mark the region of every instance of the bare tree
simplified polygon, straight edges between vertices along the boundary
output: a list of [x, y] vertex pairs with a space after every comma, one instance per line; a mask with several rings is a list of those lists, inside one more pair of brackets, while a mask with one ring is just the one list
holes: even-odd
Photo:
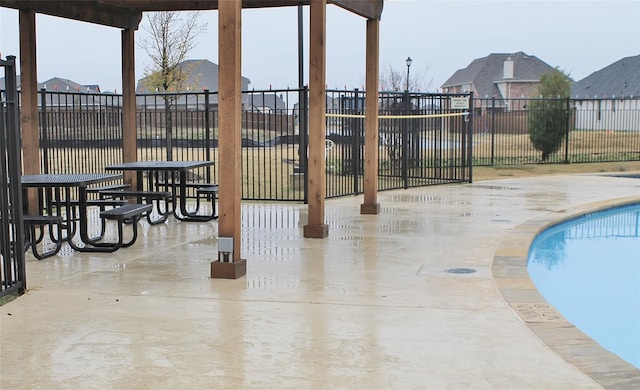
[[[410, 69], [409, 75], [406, 68], [395, 68], [390, 64], [381, 69], [379, 77], [380, 90], [388, 92], [403, 92], [407, 90], [407, 77], [409, 76], [408, 92], [425, 92], [429, 90], [433, 83], [433, 78], [427, 78], [429, 68], [428, 67], [423, 70]], [[381, 143], [386, 150], [394, 170], [400, 170], [402, 161], [403, 145], [407, 142], [404, 138], [413, 138], [413, 145], [419, 145], [420, 139], [420, 134], [413, 131], [416, 128], [409, 119], [404, 119], [401, 126], [392, 126], [388, 128], [381, 128], [380, 133]], [[381, 110], [387, 111], [392, 115], [407, 115], [408, 111], [412, 109], [411, 97], [406, 93], [391, 94], [388, 99], [383, 99]], [[399, 131], [403, 128], [408, 131]]]
[[[407, 86], [407, 75], [406, 68], [396, 68], [389, 64], [380, 71], [379, 79], [380, 89], [383, 91], [404, 91]], [[429, 70], [429, 66], [422, 70], [410, 69], [409, 86], [409, 91], [418, 92], [426, 92], [433, 86], [433, 78], [427, 78]]]
[[177, 12], [156, 12], [147, 14], [147, 23], [143, 28], [149, 35], [140, 41], [140, 46], [145, 50], [152, 62], [151, 66], [146, 68], [143, 83], [149, 90], [163, 93], [166, 122], [165, 126], [167, 143], [167, 159], [172, 161], [172, 122], [171, 107], [176, 98], [172, 93], [184, 91], [190, 70], [184, 64], [189, 52], [198, 45], [196, 38], [206, 30], [207, 25], [199, 23], [200, 12], [181, 13]]
[[169, 92], [179, 92], [184, 90], [186, 80], [189, 72], [182, 65], [191, 50], [197, 46], [196, 38], [206, 30], [207, 25], [199, 23], [200, 12], [194, 12], [184, 13], [183, 19], [180, 12], [156, 12], [147, 15], [147, 23], [143, 28], [149, 35], [140, 42], [140, 46], [144, 49], [152, 61], [152, 65], [145, 70], [145, 85], [150, 91]]

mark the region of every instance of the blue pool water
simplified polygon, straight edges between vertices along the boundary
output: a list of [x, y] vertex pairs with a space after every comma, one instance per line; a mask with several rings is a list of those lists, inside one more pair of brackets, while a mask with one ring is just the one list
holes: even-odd
[[529, 251], [528, 270], [530, 276], [540, 293], [568, 320], [602, 346], [640, 369], [640, 205], [632, 205], [591, 214], [547, 229], [535, 239]]

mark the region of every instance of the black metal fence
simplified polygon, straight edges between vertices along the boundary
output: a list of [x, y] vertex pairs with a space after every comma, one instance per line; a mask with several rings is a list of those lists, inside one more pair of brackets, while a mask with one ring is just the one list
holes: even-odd
[[[70, 172], [102, 172], [104, 166], [122, 162], [122, 99], [120, 95], [104, 94], [72, 93], [40, 90], [42, 171], [55, 173]], [[296, 104], [300, 91], [294, 90], [249, 91], [243, 94], [242, 139], [243, 198], [253, 200], [271, 199], [297, 201], [303, 198], [300, 190], [289, 185], [289, 173], [298, 159], [299, 127]], [[139, 160], [218, 160], [218, 133], [226, 130], [218, 128], [217, 93], [209, 91], [195, 93], [138, 95], [136, 99], [137, 147]], [[218, 166], [214, 166], [196, 170], [190, 179], [195, 182], [216, 182]]]
[[24, 252], [24, 238], [23, 211], [20, 180], [21, 170], [20, 135], [19, 129], [18, 100], [15, 57], [10, 56], [5, 60], [0, 60], [0, 76], [4, 76], [7, 87], [5, 91], [0, 91], [0, 136], [3, 142], [0, 147], [0, 169], [2, 173], [0, 180], [0, 241], [0, 303], [7, 294], [25, 291], [26, 287], [26, 274]]
[[[640, 161], [640, 98], [612, 99], [562, 99], [570, 118], [564, 129], [565, 136], [558, 150], [549, 156], [547, 162], [556, 163], [608, 162], [617, 161]], [[474, 138], [474, 165], [481, 166], [529, 164], [541, 162], [541, 152], [535, 149], [529, 139], [529, 126], [533, 107], [537, 101], [555, 99], [515, 99], [503, 100], [493, 98], [489, 99], [475, 99], [473, 121], [476, 134]]]
[[[402, 92], [381, 92], [378, 96], [380, 111], [379, 132], [378, 189], [385, 190], [457, 182], [471, 181], [470, 153], [471, 149], [471, 124], [467, 114], [469, 109], [455, 109], [451, 107], [451, 98], [461, 98], [469, 102], [470, 94], [433, 94]], [[329, 90], [327, 96], [327, 139], [331, 141], [327, 149], [327, 197], [362, 193], [364, 150], [364, 119], [365, 93], [359, 90], [349, 91]]]
[[[450, 96], [407, 93], [381, 93], [379, 97], [381, 107], [379, 189], [389, 189], [470, 180], [470, 174], [467, 138], [468, 116], [435, 118], [438, 114], [449, 112], [448, 103]], [[243, 200], [305, 201], [307, 133], [308, 127], [306, 118], [308, 90], [288, 90], [251, 91], [243, 93], [242, 133]], [[40, 90], [42, 171], [54, 173], [71, 172], [101, 172], [104, 166], [122, 161], [121, 95]], [[178, 94], [146, 94], [137, 96], [137, 149], [139, 160], [218, 160], [218, 133], [225, 130], [218, 127], [217, 92], [204, 91]], [[327, 95], [328, 113], [338, 115], [327, 120], [327, 139], [332, 145], [327, 150], [327, 197], [362, 193], [364, 144], [364, 92], [356, 91], [329, 91]], [[190, 179], [195, 182], [216, 182], [218, 166], [197, 170]]]
[[[466, 95], [433, 94], [408, 92], [380, 92], [378, 96], [380, 109], [379, 168], [379, 188], [383, 190], [444, 183], [471, 181], [471, 166], [531, 164], [540, 162], [541, 153], [533, 148], [528, 133], [530, 115], [537, 99], [470, 99], [469, 108], [455, 109], [451, 102]], [[307, 89], [251, 91], [243, 92], [242, 154], [243, 200], [305, 201], [307, 133]], [[41, 90], [40, 95], [42, 172], [101, 172], [104, 166], [122, 161], [122, 99], [121, 95]], [[137, 96], [137, 147], [139, 160], [218, 160], [218, 133], [225, 130], [218, 127], [217, 92], [202, 91], [176, 94], [142, 94]], [[571, 112], [561, 147], [549, 156], [547, 162], [561, 163], [640, 160], [640, 100], [636, 99], [561, 100]], [[327, 197], [334, 197], [361, 193], [363, 189], [364, 121], [365, 91], [355, 90], [327, 90]], [[217, 165], [194, 172], [192, 181], [217, 182]]]

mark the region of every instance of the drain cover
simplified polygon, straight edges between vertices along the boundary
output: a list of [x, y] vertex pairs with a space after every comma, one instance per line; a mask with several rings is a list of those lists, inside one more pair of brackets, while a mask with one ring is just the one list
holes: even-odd
[[468, 268], [451, 268], [453, 269], [449, 269], [445, 270], [445, 272], [455, 274], [467, 274], [474, 273], [477, 271], [476, 270]]

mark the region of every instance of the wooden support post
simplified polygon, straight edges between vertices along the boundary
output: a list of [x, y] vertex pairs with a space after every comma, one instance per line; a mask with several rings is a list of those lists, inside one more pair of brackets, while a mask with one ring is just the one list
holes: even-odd
[[361, 214], [379, 214], [380, 210], [380, 206], [377, 202], [378, 180], [379, 138], [379, 124], [378, 120], [379, 112], [378, 100], [379, 60], [379, 31], [380, 21], [376, 19], [368, 19], [367, 24], [366, 51], [366, 100], [365, 123], [365, 155], [364, 178], [364, 202], [361, 206]]
[[[20, 53], [21, 101], [20, 119], [22, 131], [23, 167], [23, 174], [39, 174], [41, 159], [39, 143], [40, 139], [39, 132], [38, 91], [36, 50], [36, 27], [35, 12], [28, 10], [19, 10]], [[27, 201], [30, 213], [37, 214], [38, 208], [37, 191], [31, 188], [27, 193]]]
[[[123, 132], [123, 162], [133, 162], [137, 160], [136, 110], [135, 79], [135, 33], [133, 29], [124, 29], [121, 35], [122, 64], [123, 98], [123, 114], [122, 118]], [[131, 188], [136, 188], [137, 183], [135, 172], [131, 171], [124, 174], [124, 182], [131, 185]]]
[[[233, 238], [233, 253], [232, 262], [225, 262], [218, 260], [211, 262], [211, 278], [219, 278], [236, 279], [246, 274], [246, 261], [241, 258], [241, 206], [242, 184], [241, 159], [241, 115], [242, 105], [241, 98], [242, 94], [241, 75], [241, 22], [242, 0], [226, 0], [218, 3], [219, 31], [219, 83], [218, 87], [219, 95], [219, 177], [219, 202], [218, 237]], [[216, 258], [221, 259], [220, 252]]]
[[326, 107], [326, 0], [310, 0], [310, 30], [309, 35], [310, 43], [309, 78], [309, 143], [308, 166], [308, 224], [304, 226], [304, 237], [311, 238], [326, 238], [328, 234], [328, 226], [324, 222], [324, 212], [326, 192], [325, 165]]

